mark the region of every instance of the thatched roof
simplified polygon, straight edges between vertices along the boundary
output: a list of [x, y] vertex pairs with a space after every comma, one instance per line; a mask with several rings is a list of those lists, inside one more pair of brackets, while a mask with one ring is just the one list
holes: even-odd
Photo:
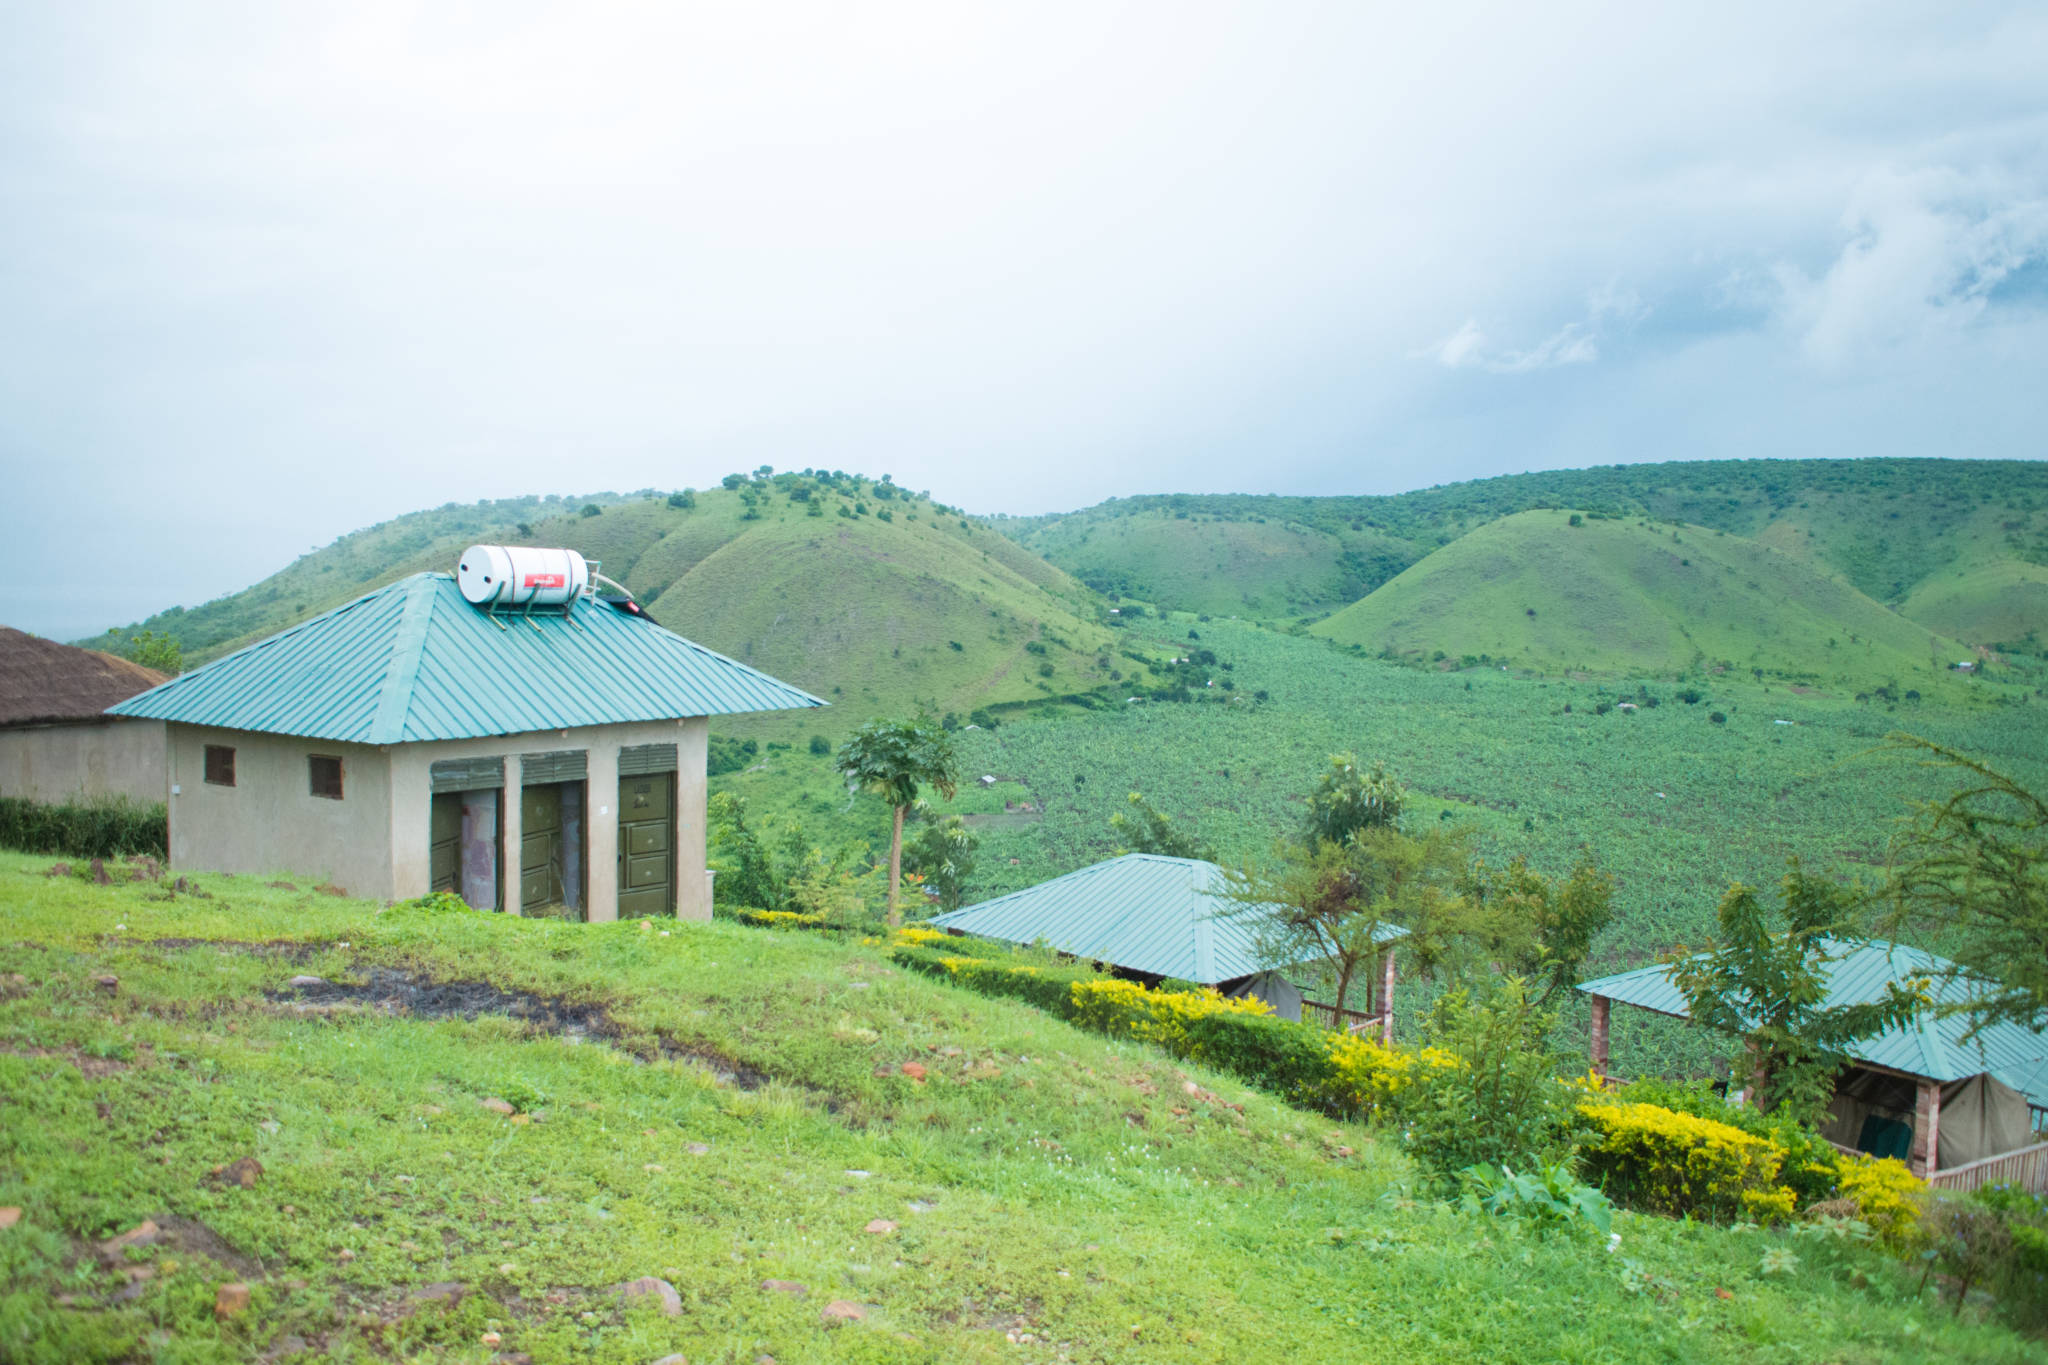
[[165, 675], [116, 656], [66, 645], [0, 626], [0, 727], [98, 720], [105, 709], [166, 681]]

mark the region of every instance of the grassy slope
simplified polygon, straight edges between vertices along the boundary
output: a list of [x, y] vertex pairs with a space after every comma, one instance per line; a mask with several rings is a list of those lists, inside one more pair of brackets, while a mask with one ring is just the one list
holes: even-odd
[[[1268, 497], [1237, 495], [1164, 495], [1116, 500], [1067, 515], [1008, 520], [1000, 524], [1020, 541], [1087, 580], [1178, 609], [1269, 618], [1315, 614], [1368, 591], [1435, 549], [1502, 516], [1546, 506], [1613, 511], [1702, 525], [1755, 539], [1813, 562], [1885, 605], [1896, 606], [1937, 574], [1995, 561], [2048, 562], [2048, 463], [2017, 461], [1881, 460], [1803, 460], [1651, 464], [1506, 476], [1384, 497]], [[1215, 580], [1209, 538], [1228, 538], [1261, 520], [1291, 530], [1240, 588]], [[1924, 605], [1913, 617], [1932, 630], [1986, 643], [1969, 628], [1981, 610], [1974, 596]], [[1356, 585], [1348, 596], [1332, 599], [1345, 581]], [[1345, 562], [1341, 583], [1330, 569]]]
[[[525, 544], [567, 545], [602, 563], [605, 574], [628, 585], [665, 625], [844, 705], [802, 721], [800, 728], [838, 733], [870, 716], [928, 703], [943, 711], [1038, 698], [1093, 687], [1106, 672], [1095, 661], [1110, 639], [1089, 590], [1006, 539], [907, 495], [880, 501], [869, 484], [865, 504], [895, 517], [836, 515], [856, 498], [819, 490], [820, 517], [777, 492], [763, 498], [759, 517], [747, 520], [739, 493], [720, 489], [698, 494], [696, 507], [681, 511], [654, 497], [607, 501], [602, 516], [577, 516], [578, 501], [555, 504], [552, 517], [515, 503], [510, 512], [446, 509], [344, 538], [244, 593], [179, 616], [153, 617], [144, 627], [175, 630], [187, 643], [187, 663], [198, 663], [411, 572], [449, 569], [462, 549], [482, 535]], [[522, 509], [530, 519], [527, 537], [503, 522]], [[1025, 651], [1036, 640], [1044, 654]]]
[[1888, 679], [1924, 691], [1950, 683], [1946, 665], [1965, 651], [1787, 555], [1741, 538], [1700, 528], [1596, 518], [1573, 528], [1562, 511], [1531, 511], [1504, 518], [1461, 538], [1312, 629], [1337, 642], [1405, 656], [1488, 655], [1498, 662], [1553, 672], [1565, 669], [1666, 673], [1714, 668], [1762, 669], [1769, 674], [1871, 686]]
[[[299, 1360], [485, 1361], [499, 1347], [539, 1361], [645, 1362], [673, 1350], [702, 1361], [1197, 1361], [1270, 1356], [1277, 1341], [1309, 1360], [1923, 1360], [1937, 1334], [1946, 1359], [2024, 1361], [2036, 1345], [1916, 1296], [1911, 1271], [1864, 1251], [1801, 1241], [1793, 1274], [1762, 1275], [1761, 1253], [1786, 1239], [1621, 1216], [1619, 1255], [1590, 1239], [1533, 1240], [1515, 1228], [1406, 1198], [1406, 1162], [1368, 1131], [1302, 1116], [1226, 1080], [1081, 1033], [1012, 1002], [985, 1001], [891, 969], [875, 951], [728, 927], [581, 926], [490, 917], [424, 917], [208, 877], [209, 901], [40, 876], [40, 862], [0, 854], [1, 970], [22, 975], [0, 1000], [0, 1201], [25, 1211], [0, 1237], [0, 1354], [20, 1361], [247, 1360], [299, 1340]], [[362, 1010], [310, 1015], [269, 999], [295, 971], [350, 981], [379, 966], [533, 992], [610, 1010], [621, 1044], [570, 1044], [503, 1017], [427, 1022]], [[181, 1229], [174, 1243], [132, 1253], [133, 1297], [85, 1249], [146, 1217]], [[759, 1069], [767, 1084], [748, 1090], [685, 1061], [635, 1062], [661, 1039]], [[681, 1291], [682, 1316], [621, 1310], [609, 1287], [639, 1275], [663, 1275]], [[254, 1306], [223, 1324], [211, 1312], [219, 1282], [249, 1282]], [[208, 1171], [252, 1154], [264, 1168], [254, 1188], [220, 1188]], [[819, 1310], [831, 1298], [865, 1304], [866, 1321], [828, 1331]], [[478, 1107], [500, 1094], [542, 1113], [522, 1126]], [[933, 1071], [925, 1085], [876, 1070], [914, 1057]], [[303, 945], [301, 962], [246, 945], [282, 937]], [[1624, 1264], [1663, 1280], [1653, 1293], [1627, 1292]], [[802, 1281], [806, 1298], [762, 1290], [765, 1279]], [[1184, 1073], [1213, 1097], [1183, 1093]]]
[[[1994, 560], [1939, 573], [1922, 582], [1898, 609], [1905, 617], [1922, 622], [1940, 621], [1959, 638], [1997, 644], [2021, 642], [2048, 629], [2048, 567], [2011, 560]], [[2029, 652], [2039, 652], [2038, 643]]]

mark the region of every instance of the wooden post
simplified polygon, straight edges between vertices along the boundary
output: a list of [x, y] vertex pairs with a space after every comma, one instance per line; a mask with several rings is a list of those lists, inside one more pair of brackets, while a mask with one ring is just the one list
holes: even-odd
[[1939, 1081], [1921, 1080], [1917, 1087], [1914, 1131], [1909, 1160], [1909, 1168], [1914, 1175], [1925, 1178], [1940, 1168], [1938, 1151], [1941, 1087]]
[[1396, 972], [1394, 951], [1389, 947], [1384, 960], [1379, 1007], [1382, 1017], [1382, 1044], [1390, 1048], [1393, 1043], [1393, 1001]]
[[1610, 1069], [1610, 998], [1595, 993], [1591, 998], [1590, 1059], [1591, 1070], [1604, 1083], [1608, 1077]]

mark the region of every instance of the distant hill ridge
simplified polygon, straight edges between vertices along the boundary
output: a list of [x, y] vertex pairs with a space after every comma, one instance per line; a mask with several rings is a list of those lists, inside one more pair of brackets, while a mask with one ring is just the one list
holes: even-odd
[[2048, 619], [2048, 462], [1872, 458], [1868, 460], [1747, 460], [1646, 464], [1510, 475], [1386, 496], [1156, 495], [1117, 499], [1070, 514], [995, 520], [1002, 531], [1099, 590], [1134, 596], [1171, 608], [1272, 619], [1321, 615], [1358, 600], [1445, 545], [1504, 516], [1544, 508], [1607, 512], [1696, 525], [1745, 537], [1811, 564], [1934, 631], [1985, 644], [2015, 640]]
[[956, 510], [888, 481], [821, 471], [730, 477], [722, 487], [702, 491], [516, 500], [443, 506], [345, 536], [246, 590], [195, 608], [166, 611], [95, 643], [115, 648], [140, 629], [167, 633], [179, 639], [191, 667], [410, 573], [452, 569], [461, 550], [478, 541], [573, 547], [631, 589], [661, 624], [837, 703], [844, 709], [810, 714], [806, 726], [838, 731], [872, 714], [926, 704], [942, 710], [1034, 700], [1093, 688], [1110, 679], [1111, 637], [1095, 595], [1068, 575]]
[[1471, 531], [1310, 629], [1334, 641], [1409, 661], [1478, 660], [1547, 672], [1706, 674], [1735, 670], [1799, 682], [1851, 684], [1855, 689], [1929, 690], [1946, 685], [1967, 647], [1929, 631], [1800, 559], [1747, 538], [1699, 526], [1541, 510], [1511, 514]]

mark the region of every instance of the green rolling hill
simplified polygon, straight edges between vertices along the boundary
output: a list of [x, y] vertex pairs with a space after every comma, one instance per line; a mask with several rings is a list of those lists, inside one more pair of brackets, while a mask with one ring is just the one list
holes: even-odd
[[1575, 525], [1564, 511], [1529, 511], [1508, 516], [1467, 534], [1311, 629], [1332, 641], [1406, 659], [1475, 659], [1545, 672], [1658, 673], [1752, 671], [1796, 681], [1927, 691], [1950, 684], [1949, 663], [1966, 655], [1965, 646], [1943, 639], [1808, 563], [1745, 538], [1697, 526], [1594, 517]]
[[[477, 541], [568, 546], [601, 563], [604, 574], [628, 586], [662, 624], [833, 700], [838, 709], [806, 717], [803, 728], [838, 733], [868, 716], [927, 704], [941, 711], [1037, 700], [1087, 690], [1107, 680], [1112, 637], [1095, 594], [1013, 542], [922, 496], [859, 477], [781, 475], [697, 493], [690, 507], [673, 507], [664, 494], [518, 500], [421, 512], [342, 538], [245, 591], [199, 607], [162, 613], [134, 627], [171, 633], [182, 643], [190, 667], [409, 573], [451, 569], [462, 548]], [[117, 648], [132, 629], [95, 642]]]
[[2048, 465], [2039, 461], [1885, 460], [1722, 461], [1639, 465], [1506, 476], [1381, 497], [1297, 497], [1177, 494], [1118, 499], [1068, 515], [998, 520], [1005, 533], [1099, 590], [1133, 596], [1174, 609], [1270, 620], [1319, 616], [1357, 600], [1427, 556], [1504, 516], [1545, 507], [1604, 512], [1689, 523], [1746, 537], [1808, 563], [1936, 632], [1984, 645], [2023, 638], [2048, 555]]

